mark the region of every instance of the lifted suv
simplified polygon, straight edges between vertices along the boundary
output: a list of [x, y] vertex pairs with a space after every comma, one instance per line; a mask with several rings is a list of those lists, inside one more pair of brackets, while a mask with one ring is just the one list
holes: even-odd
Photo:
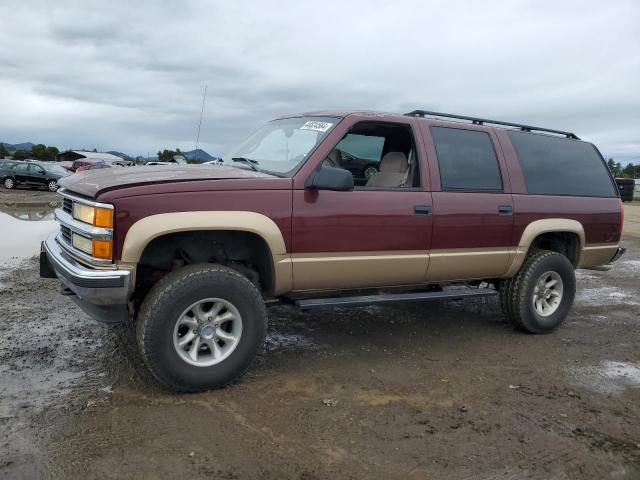
[[[616, 187], [598, 150], [571, 133], [418, 110], [405, 115], [358, 112], [344, 113], [326, 112], [297, 115], [274, 120], [255, 132], [219, 165], [161, 166], [151, 169], [104, 169], [60, 180], [63, 208], [55, 213], [62, 227], [42, 245], [41, 276], [60, 278], [65, 293], [98, 321], [116, 323], [134, 319], [140, 351], [153, 375], [165, 386], [181, 391], [197, 391], [224, 386], [239, 378], [250, 366], [266, 335], [267, 323], [266, 303], [276, 300], [293, 302], [303, 309], [394, 301], [451, 299], [498, 294], [504, 314], [517, 328], [534, 333], [551, 332], [566, 318], [575, 296], [574, 269], [603, 266], [621, 255], [622, 208]], [[354, 184], [352, 158], [365, 158], [376, 166]]]

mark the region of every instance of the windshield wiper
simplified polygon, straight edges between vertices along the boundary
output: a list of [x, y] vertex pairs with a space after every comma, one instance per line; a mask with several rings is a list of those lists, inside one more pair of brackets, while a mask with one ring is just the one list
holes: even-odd
[[262, 171], [257, 167], [258, 162], [255, 160], [250, 159], [242, 157], [234, 157], [233, 156], [232, 161], [237, 162], [241, 162], [247, 164], [253, 170], [257, 172], [258, 172]]

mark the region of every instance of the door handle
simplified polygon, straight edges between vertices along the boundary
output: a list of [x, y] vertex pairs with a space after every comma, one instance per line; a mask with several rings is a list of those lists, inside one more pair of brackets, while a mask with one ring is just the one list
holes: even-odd
[[414, 213], [418, 215], [431, 215], [432, 213], [432, 206], [430, 205], [418, 205], [414, 206]]
[[498, 213], [501, 215], [512, 215], [513, 211], [513, 207], [510, 205], [500, 205], [502, 206], [498, 206]]

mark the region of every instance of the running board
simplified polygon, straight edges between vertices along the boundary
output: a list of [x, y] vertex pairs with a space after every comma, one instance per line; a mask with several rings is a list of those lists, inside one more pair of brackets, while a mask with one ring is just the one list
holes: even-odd
[[389, 303], [395, 302], [426, 301], [459, 300], [467, 298], [471, 298], [493, 296], [497, 295], [497, 291], [492, 289], [484, 288], [482, 289], [453, 290], [439, 291], [427, 291], [391, 294], [368, 295], [344, 297], [332, 297], [301, 299], [295, 300], [295, 304], [300, 308], [306, 310], [327, 307], [358, 306]]

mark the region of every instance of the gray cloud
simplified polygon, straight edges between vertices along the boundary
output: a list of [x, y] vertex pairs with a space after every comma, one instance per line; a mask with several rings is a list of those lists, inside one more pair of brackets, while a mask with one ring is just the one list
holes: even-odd
[[640, 155], [640, 4], [634, 0], [610, 2], [500, 1], [495, 2], [445, 1], [262, 2], [150, 1], [56, 1], [4, 0], [0, 5], [0, 130], [0, 140], [14, 142], [29, 140], [67, 147], [96, 147], [103, 150], [117, 149], [136, 155], [167, 147], [193, 148], [203, 86], [209, 84], [201, 146], [212, 153], [222, 153], [263, 122], [285, 113], [330, 108], [350, 108], [398, 111], [427, 108], [536, 124], [573, 131], [598, 145], [605, 154], [625, 158]]

